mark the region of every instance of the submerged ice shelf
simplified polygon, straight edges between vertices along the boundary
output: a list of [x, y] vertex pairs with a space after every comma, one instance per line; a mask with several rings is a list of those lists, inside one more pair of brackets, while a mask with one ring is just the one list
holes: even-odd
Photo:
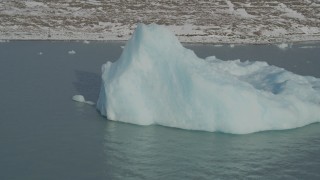
[[102, 66], [102, 83], [97, 107], [101, 114], [112, 120], [144, 125], [156, 124], [185, 129], [211, 131], [217, 131], [229, 133], [242, 134], [268, 130], [277, 130], [294, 128], [320, 121], [320, 80], [313, 77], [306, 77], [297, 75], [278, 67], [271, 66], [264, 62], [221, 61], [213, 56], [205, 59], [200, 59], [191, 50], [184, 48], [173, 34], [163, 26], [153, 24], [149, 25], [140, 24], [125, 47], [119, 59], [115, 63], [108, 62]]

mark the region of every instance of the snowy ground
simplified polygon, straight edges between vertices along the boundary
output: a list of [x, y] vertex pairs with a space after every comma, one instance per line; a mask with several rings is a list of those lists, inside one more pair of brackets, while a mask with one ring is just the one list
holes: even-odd
[[0, 39], [44, 39], [67, 40], [126, 40], [130, 37], [138, 22], [149, 23], [165, 24], [179, 37], [180, 41], [187, 42], [236, 43], [269, 43], [320, 40], [320, 0], [198, 0], [110, 0], [106, 1], [100, 0], [88, 0], [84, 1], [76, 0], [55, 1], [41, 0], [6, 0], [0, 2]]

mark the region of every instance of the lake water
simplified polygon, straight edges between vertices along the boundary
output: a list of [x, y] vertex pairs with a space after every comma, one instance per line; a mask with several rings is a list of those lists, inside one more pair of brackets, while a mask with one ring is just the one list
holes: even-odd
[[[320, 123], [314, 124], [298, 129], [279, 131], [269, 131], [245, 135], [237, 135], [183, 130], [158, 126], [141, 126], [109, 121], [99, 115], [94, 106], [78, 103], [71, 100], [72, 95], [81, 94], [85, 96], [87, 100], [97, 101], [100, 85], [100, 66], [108, 60], [113, 61], [119, 57], [123, 43], [117, 42], [93, 42], [86, 44], [80, 42], [12, 41], [0, 44], [0, 180], [75, 179], [225, 179], [320, 179]], [[219, 47], [211, 45], [185, 45], [195, 50], [199, 57], [214, 55], [221, 59], [233, 59], [265, 61], [303, 75], [310, 75], [320, 78], [320, 43], [295, 44], [286, 50], [280, 49], [274, 45], [223, 46]], [[76, 54], [68, 54], [73, 49]]]

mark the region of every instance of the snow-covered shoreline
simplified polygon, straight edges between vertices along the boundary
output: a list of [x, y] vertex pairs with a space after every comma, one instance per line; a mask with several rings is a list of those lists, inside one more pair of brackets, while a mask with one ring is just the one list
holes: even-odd
[[285, 43], [312, 41], [320, 41], [320, 1], [316, 0], [269, 0], [259, 1], [249, 0], [245, 1], [239, 0], [223, 0], [207, 1], [203, 0], [193, 1], [167, 0], [162, 1], [156, 0], [145, 0], [135, 1], [131, 0], [121, 1], [113, 1], [91, 0], [85, 1], [75, 0], [57, 1], [31, 0], [25, 1], [12, 0], [0, 2], [0, 39], [5, 40], [84, 40], [125, 41], [129, 39], [137, 24], [141, 22], [147, 24], [153, 23], [166, 25], [177, 36], [180, 41], [185, 43], [246, 44], [258, 44]]
[[[320, 42], [320, 38], [311, 38], [313, 37], [306, 38], [302, 38], [294, 37], [294, 40], [285, 38], [262, 41], [254, 41], [246, 40], [248, 41], [234, 40], [229, 40], [219, 41], [212, 39], [203, 40], [195, 38], [189, 38], [185, 37], [177, 36], [180, 42], [186, 44], [216, 44], [220, 45], [227, 44], [242, 44], [253, 45], [276, 44], [286, 44], [309, 43], [318, 43]], [[105, 38], [101, 38], [93, 36], [88, 37], [88, 36], [83, 37], [83, 36], [76, 36], [72, 38], [61, 36], [54, 37], [48, 38], [40, 36], [24, 36], [18, 35], [20, 36], [16, 36], [4, 37], [0, 36], [0, 43], [2, 42], [19, 41], [83, 41], [84, 43], [92, 41], [111, 42], [122, 42], [124, 43], [130, 39], [113, 37]]]
[[[114, 41], [125, 42], [131, 37], [127, 36], [117, 37], [117, 35], [110, 34], [88, 33], [68, 32], [70, 33], [60, 32], [56, 32], [49, 37], [47, 33], [36, 33], [32, 34], [31, 32], [27, 33], [28, 32], [12, 32], [4, 34], [0, 33], [0, 41], [21, 40], [35, 40], [58, 41]], [[209, 44], [268, 44], [291, 43], [320, 42], [320, 36], [296, 36], [278, 37], [266, 38], [262, 40], [257, 41], [250, 38], [240, 39], [230, 39], [222, 37], [202, 36], [187, 36], [177, 35], [180, 42], [184, 43]], [[175, 32], [174, 30], [171, 31]]]

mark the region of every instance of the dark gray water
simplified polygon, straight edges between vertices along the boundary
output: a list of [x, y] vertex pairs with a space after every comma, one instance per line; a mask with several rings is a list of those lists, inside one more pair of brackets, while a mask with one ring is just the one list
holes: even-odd
[[[72, 101], [71, 97], [76, 94], [83, 94], [88, 100], [97, 101], [100, 85], [100, 66], [108, 60], [114, 61], [120, 56], [122, 43], [113, 43], [93, 42], [89, 44], [78, 42], [16, 41], [0, 44], [0, 180], [73, 179], [256, 179], [320, 179], [320, 124], [314, 124], [301, 128], [282, 131], [270, 131], [244, 135], [236, 135], [182, 130], [158, 126], [141, 126], [109, 121], [99, 115], [94, 107]], [[255, 46], [216, 47], [209, 45], [188, 45], [201, 57], [215, 55], [221, 59], [262, 60], [286, 68], [299, 74], [320, 77], [320, 43], [294, 45], [285, 51], [271, 45]], [[77, 54], [71, 55], [67, 53], [73, 49]], [[304, 48], [308, 46], [317, 46], [314, 48]]]

